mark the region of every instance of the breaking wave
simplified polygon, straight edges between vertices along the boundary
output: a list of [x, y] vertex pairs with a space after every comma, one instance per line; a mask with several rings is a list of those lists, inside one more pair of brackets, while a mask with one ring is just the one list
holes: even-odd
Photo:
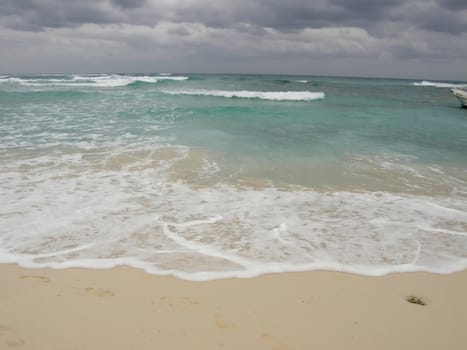
[[467, 84], [457, 84], [441, 82], [421, 81], [423, 82], [414, 82], [413, 85], [416, 86], [436, 87], [439, 88], [466, 88], [467, 86]]
[[38, 77], [34, 76], [28, 77], [12, 77], [4, 76], [0, 77], [0, 83], [11, 83], [26, 86], [58, 86], [81, 87], [123, 87], [137, 82], [152, 83], [157, 83], [158, 81], [165, 80], [180, 81], [190, 79], [186, 76], [179, 76], [157, 75], [156, 76], [140, 75], [107, 74], [105, 75], [75, 75], [60, 77]]
[[164, 93], [174, 95], [185, 95], [206, 96], [210, 96], [230, 98], [244, 98], [268, 100], [285, 101], [311, 101], [325, 98], [324, 92], [296, 91], [276, 91], [272, 92], [258, 91], [249, 91], [245, 90], [239, 91], [209, 90], [204, 90], [201, 89], [197, 90], [178, 90], [164, 91]]

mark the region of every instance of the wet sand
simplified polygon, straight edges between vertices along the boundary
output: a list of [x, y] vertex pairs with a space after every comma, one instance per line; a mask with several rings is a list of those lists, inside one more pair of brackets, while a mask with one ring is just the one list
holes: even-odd
[[342, 273], [320, 271], [266, 275], [250, 279], [234, 279], [205, 282], [189, 282], [170, 277], [153, 276], [142, 271], [124, 267], [110, 270], [87, 270], [83, 269], [45, 270], [24, 269], [13, 265], [0, 265], [0, 349], [32, 349], [36, 350], [93, 349], [105, 350], [134, 349], [269, 349], [273, 350], [292, 349], [436, 349], [467, 350], [467, 271], [446, 275], [419, 273], [392, 274], [384, 277], [366, 277]]

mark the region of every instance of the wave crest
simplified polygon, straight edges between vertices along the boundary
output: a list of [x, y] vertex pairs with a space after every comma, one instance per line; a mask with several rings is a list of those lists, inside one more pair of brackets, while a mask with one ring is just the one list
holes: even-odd
[[231, 98], [244, 98], [268, 100], [285, 101], [311, 101], [325, 98], [324, 92], [296, 91], [277, 91], [273, 92], [259, 91], [249, 91], [245, 90], [237, 91], [213, 90], [173, 90], [171, 91], [164, 91], [164, 93], [174, 95], [184, 95], [209, 96]]
[[414, 82], [413, 85], [416, 86], [425, 86], [429, 87], [446, 88], [466, 88], [467, 86], [467, 84], [457, 84], [441, 82], [421, 81], [423, 82]]
[[46, 78], [30, 77], [26, 78], [16, 77], [10, 77], [4, 76], [0, 77], [0, 83], [12, 83], [27, 86], [57, 86], [80, 87], [120, 87], [127, 86], [136, 82], [153, 83], [163, 80], [181, 81], [190, 79], [186, 76], [176, 76], [158, 75], [154, 76], [142, 75], [106, 74], [104, 75], [73, 75], [69, 77], [61, 78]]

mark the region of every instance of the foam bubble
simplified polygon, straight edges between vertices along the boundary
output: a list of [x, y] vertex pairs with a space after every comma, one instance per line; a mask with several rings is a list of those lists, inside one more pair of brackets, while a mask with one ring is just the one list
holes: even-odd
[[239, 91], [209, 90], [197, 89], [199, 90], [167, 90], [163, 93], [175, 95], [187, 95], [210, 96], [232, 98], [243, 98], [284, 101], [311, 101], [325, 98], [325, 94], [322, 92], [298, 91], [279, 91], [275, 92], [255, 91], [247, 91], [245, 90]]

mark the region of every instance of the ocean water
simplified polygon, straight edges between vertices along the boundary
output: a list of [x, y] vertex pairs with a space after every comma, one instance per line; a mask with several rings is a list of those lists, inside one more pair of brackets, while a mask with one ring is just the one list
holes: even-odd
[[400, 271], [427, 271], [446, 273], [467, 268], [467, 112], [449, 92], [449, 87], [467, 86], [464, 82], [451, 82], [300, 76], [164, 74], [66, 74], [62, 75], [1, 75], [0, 85], [0, 262], [32, 267], [74, 267], [107, 268], [126, 264], [154, 274], [171, 274], [193, 280], [254, 276], [264, 273], [324, 269], [376, 275]]

